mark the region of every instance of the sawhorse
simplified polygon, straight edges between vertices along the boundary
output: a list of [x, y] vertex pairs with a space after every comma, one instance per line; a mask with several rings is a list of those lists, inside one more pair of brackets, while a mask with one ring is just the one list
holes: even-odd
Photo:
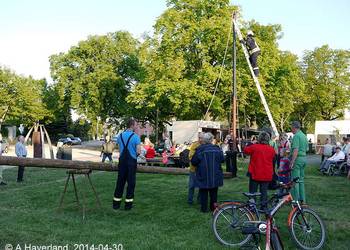
[[[68, 176], [65, 185], [64, 190], [61, 197], [59, 206], [58, 211], [60, 211], [62, 207], [64, 199], [65, 194], [67, 190], [68, 184], [71, 177], [72, 179], [76, 201], [79, 207], [81, 207], [80, 205], [77, 188], [75, 180], [75, 175], [85, 175], [85, 176], [88, 180], [91, 187], [95, 195], [97, 204], [99, 208], [101, 208], [101, 204], [97, 193], [94, 187], [90, 178], [90, 174], [92, 173], [91, 169], [85, 169], [79, 170], [75, 169], [71, 169], [67, 171]], [[83, 190], [82, 195], [83, 193], [82, 209], [83, 215], [83, 219], [85, 219], [86, 208], [85, 201], [85, 193]]]

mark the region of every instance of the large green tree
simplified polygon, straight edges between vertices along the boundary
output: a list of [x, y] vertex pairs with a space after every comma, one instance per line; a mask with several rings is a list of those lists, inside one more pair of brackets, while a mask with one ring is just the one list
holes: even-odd
[[26, 125], [30, 125], [35, 122], [46, 119], [50, 119], [51, 115], [43, 101], [43, 93], [46, 87], [46, 80], [36, 80], [31, 77], [26, 77], [18, 75], [6, 68], [0, 68], [0, 118], [0, 129], [3, 122], [15, 124], [19, 124], [22, 123]]
[[306, 51], [301, 64], [302, 75], [306, 85], [305, 91], [306, 97], [298, 102], [294, 116], [303, 123], [306, 128], [312, 130], [315, 120], [331, 120], [338, 119], [343, 117], [345, 108], [349, 108], [350, 104], [350, 50], [345, 50], [331, 49], [328, 44], [310, 51]]
[[[217, 91], [210, 109], [210, 115], [215, 119], [228, 119], [230, 112], [232, 81], [232, 57], [231, 53], [232, 41], [232, 33], [229, 37], [228, 46], [228, 53], [225, 60], [223, 61], [228, 35], [232, 28], [231, 23], [232, 12], [238, 8], [230, 5], [228, 0], [205, 1], [199, 0], [172, 0], [167, 2], [168, 8], [158, 19], [154, 27], [154, 36], [150, 38], [143, 44], [145, 48], [141, 58], [147, 73], [145, 80], [135, 86], [133, 93], [128, 97], [128, 101], [137, 108], [144, 110], [143, 114], [150, 114], [150, 120], [154, 119], [157, 109], [162, 121], [168, 120], [172, 117], [179, 119], [201, 119], [205, 113], [212, 97], [220, 70], [223, 62], [223, 69]], [[261, 84], [271, 108], [273, 114], [282, 130], [294, 106], [294, 101], [285, 100], [284, 93], [288, 91], [288, 96], [299, 96], [303, 88], [297, 85], [302, 85], [300, 73], [295, 56], [279, 51], [277, 41], [280, 37], [281, 26], [277, 25], [261, 25], [254, 21], [248, 22], [240, 21], [244, 34], [248, 28], [255, 32], [257, 41], [262, 51], [259, 61], [261, 72]], [[245, 113], [249, 122], [257, 121], [260, 125], [269, 124], [252, 78], [245, 58], [238, 42], [237, 60], [238, 96], [240, 113]], [[284, 112], [281, 111], [286, 104], [290, 108]]]
[[61, 53], [50, 57], [51, 69], [51, 73], [55, 86], [55, 91], [58, 97], [58, 105], [63, 109], [70, 114], [69, 109], [73, 109], [78, 113], [94, 123], [99, 118], [103, 121], [110, 117], [118, 117], [124, 115], [128, 109], [125, 99], [130, 89], [142, 76], [142, 71], [139, 66], [137, 54], [139, 43], [127, 32], [116, 32], [101, 36], [92, 36], [73, 47], [66, 53]]

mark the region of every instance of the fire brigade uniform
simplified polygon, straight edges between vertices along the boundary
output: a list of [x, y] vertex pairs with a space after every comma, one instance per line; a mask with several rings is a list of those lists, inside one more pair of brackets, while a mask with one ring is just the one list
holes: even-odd
[[248, 34], [248, 35], [244, 42], [248, 50], [250, 56], [249, 59], [254, 72], [255, 76], [258, 76], [259, 74], [259, 69], [257, 61], [257, 59], [260, 54], [260, 49], [257, 44], [254, 38], [252, 37], [254, 36], [253, 32], [249, 31]]
[[128, 210], [132, 208], [134, 193], [136, 182], [137, 156], [137, 147], [140, 143], [140, 137], [133, 132], [128, 130], [122, 133], [121, 133], [117, 140], [120, 150], [119, 164], [118, 165], [119, 170], [118, 175], [113, 201], [113, 208], [119, 210], [122, 199], [125, 184], [127, 183], [127, 190], [125, 201], [125, 209]]

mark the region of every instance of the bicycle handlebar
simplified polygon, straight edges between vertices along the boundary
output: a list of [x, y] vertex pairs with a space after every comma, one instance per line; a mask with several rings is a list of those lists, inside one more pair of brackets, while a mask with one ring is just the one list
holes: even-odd
[[297, 177], [295, 178], [289, 182], [285, 184], [280, 182], [279, 185], [279, 187], [286, 189], [290, 189], [291, 188], [298, 182], [299, 178], [300, 177]]

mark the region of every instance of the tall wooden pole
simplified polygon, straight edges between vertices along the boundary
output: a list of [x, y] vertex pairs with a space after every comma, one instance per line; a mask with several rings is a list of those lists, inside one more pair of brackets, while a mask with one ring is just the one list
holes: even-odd
[[[236, 69], [236, 34], [234, 24], [234, 22], [232, 27], [233, 35], [233, 39], [232, 56], [233, 60], [232, 61], [233, 65], [232, 72], [232, 80], [233, 84], [232, 97], [232, 117], [231, 121], [232, 121], [231, 127], [231, 131], [232, 139], [234, 142], [234, 150], [236, 150], [237, 129], [237, 88]], [[233, 14], [233, 19], [235, 18], [235, 14]]]

